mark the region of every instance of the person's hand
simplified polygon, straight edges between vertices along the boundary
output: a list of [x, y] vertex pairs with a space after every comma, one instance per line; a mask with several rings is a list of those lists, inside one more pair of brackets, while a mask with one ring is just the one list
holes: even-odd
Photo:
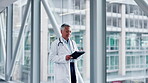
[[71, 59], [71, 55], [66, 55], [66, 59], [67, 61]]

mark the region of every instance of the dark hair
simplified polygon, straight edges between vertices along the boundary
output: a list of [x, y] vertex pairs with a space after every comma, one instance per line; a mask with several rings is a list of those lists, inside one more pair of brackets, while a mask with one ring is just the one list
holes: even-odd
[[66, 27], [70, 27], [70, 25], [64, 23], [64, 24], [61, 25], [61, 30], [62, 30]]

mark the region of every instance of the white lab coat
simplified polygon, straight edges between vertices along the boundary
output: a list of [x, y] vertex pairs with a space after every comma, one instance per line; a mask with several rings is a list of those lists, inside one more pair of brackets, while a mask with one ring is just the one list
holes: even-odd
[[[54, 82], [57, 83], [71, 83], [71, 79], [70, 68], [70, 60], [66, 61], [66, 55], [70, 55], [71, 53], [71, 52], [67, 45], [65, 44], [62, 39], [61, 37], [60, 40], [61, 40], [62, 43], [63, 42], [63, 44], [61, 43], [59, 45], [58, 47], [58, 43], [61, 42], [59, 41], [59, 37], [58, 39], [54, 41], [51, 45], [50, 55], [50, 59], [53, 63], [54, 61], [54, 70], [55, 78]], [[84, 82], [81, 76], [79, 71], [78, 70], [77, 66], [77, 62], [75, 59], [74, 64], [75, 62], [75, 68], [77, 83], [84, 83]], [[77, 50], [78, 50], [78, 49], [75, 42], [73, 40], [71, 41], [70, 39], [70, 46], [73, 52]], [[73, 41], [73, 45], [72, 43]], [[73, 47], [74, 45], [74, 49]]]

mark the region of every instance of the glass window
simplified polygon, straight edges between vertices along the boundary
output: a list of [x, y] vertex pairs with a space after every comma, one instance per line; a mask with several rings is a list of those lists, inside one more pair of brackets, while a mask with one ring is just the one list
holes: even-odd
[[117, 56], [115, 56], [115, 69], [118, 69], [119, 61], [119, 57]]
[[6, 44], [6, 32], [5, 34], [6, 28], [5, 24], [6, 22], [5, 21], [6, 17], [5, 13], [7, 12], [5, 10], [1, 12], [0, 15], [0, 74], [1, 78], [3, 75], [5, 78], [5, 64], [6, 58], [5, 60], [6, 55], [5, 50], [4, 51]]
[[126, 14], [130, 14], [130, 5], [126, 4]]
[[[106, 81], [109, 83], [113, 83], [117, 82], [124, 83], [147, 83], [146, 80], [148, 78], [144, 77], [147, 73], [148, 63], [148, 51], [147, 53], [148, 47], [148, 34], [145, 29], [147, 29], [148, 23], [148, 17], [145, 17], [145, 14], [135, 2], [134, 0], [127, 0], [123, 1], [126, 3], [119, 3], [122, 1], [118, 0], [115, 1], [109, 0], [108, 1], [106, 5], [107, 8], [106, 13], [107, 11], [106, 21], [106, 28], [107, 26], [106, 35], [106, 50], [107, 61], [108, 59], [107, 64], [110, 64], [109, 68], [107, 68], [107, 80], [112, 80], [110, 81]], [[139, 79], [138, 79], [136, 75], [139, 75], [139, 77], [143, 76], [143, 78]], [[120, 48], [115, 50], [114, 49], [116, 46]], [[115, 34], [119, 34], [117, 38]], [[123, 78], [133, 78], [131, 79], [125, 79]], [[121, 20], [124, 21], [125, 19], [125, 22], [121, 22]], [[121, 27], [121, 28], [122, 29], [118, 28], [115, 27]], [[120, 12], [122, 11], [123, 13]], [[124, 27], [121, 26], [126, 26]], [[117, 76], [118, 78], [115, 77]], [[117, 79], [119, 80], [114, 80]], [[122, 38], [122, 42], [121, 40]]]
[[145, 63], [145, 57], [144, 56], [140, 56], [140, 63], [141, 65]]
[[107, 69], [109, 69], [109, 58], [108, 56], [106, 62], [107, 60]]
[[136, 65], [139, 65], [139, 56], [135, 56], [135, 59]]
[[134, 27], [134, 24], [135, 20], [134, 19], [130, 19], [130, 27]]
[[106, 8], [107, 12], [111, 12], [112, 8], [111, 10], [112, 5], [107, 2], [106, 4]]
[[119, 5], [121, 4], [112, 4], [113, 8], [112, 6], [113, 10], [113, 13], [119, 13]]
[[139, 20], [139, 28], [143, 28], [143, 20]]
[[75, 25], [85, 25], [85, 15], [77, 14], [79, 15], [76, 14], [74, 15], [75, 19], [74, 17], [75, 23]]
[[117, 27], [118, 23], [117, 25], [118, 21], [117, 23], [117, 18], [113, 18], [113, 26], [116, 27]]
[[130, 28], [130, 19], [126, 19], [126, 28]]
[[[72, 30], [71, 39], [75, 41], [79, 50], [85, 50], [85, 52], [88, 45], [89, 47], [89, 44], [86, 44], [86, 41], [87, 37], [85, 37], [87, 33], [85, 29], [86, 27], [90, 27], [88, 26], [86, 26], [86, 11], [88, 8], [88, 6], [86, 6], [86, 0], [48, 0], [50, 5], [53, 10], [54, 16], [59, 16], [56, 19], [57, 23], [58, 21], [59, 28], [61, 24], [65, 23], [70, 25]], [[89, 65], [83, 64], [85, 63], [89, 63], [88, 59], [90, 54], [86, 54], [87, 56], [82, 57], [78, 60], [77, 65], [80, 72], [84, 80], [84, 82], [89, 83], [90, 78], [87, 77], [90, 75], [85, 75], [90, 72], [89, 69]], [[45, 26], [45, 24], [42, 26], [51, 27], [47, 30], [49, 30], [49, 39], [50, 45], [56, 38], [56, 36], [53, 29], [54, 28], [52, 25], [51, 19], [48, 19], [48, 22]], [[55, 71], [53, 67], [53, 63], [49, 60], [51, 58], [49, 57], [50, 58], [46, 61], [49, 61], [48, 66], [48, 72], [51, 72], [47, 74], [48, 78], [48, 82], [50, 83], [53, 83], [54, 79], [54, 74], [53, 72]], [[42, 13], [44, 18], [45, 15], [46, 17], [46, 13]], [[46, 20], [42, 22], [45, 23], [46, 21]], [[43, 64], [42, 64], [43, 66], [45, 65]], [[53, 4], [51, 3], [54, 2]], [[47, 16], [46, 19], [48, 18]], [[88, 17], [87, 19], [89, 19]]]
[[148, 64], [148, 54], [146, 57], [146, 64]]
[[80, 25], [80, 15], [75, 15], [75, 23], [76, 25]]
[[107, 24], [108, 26], [112, 26], [112, 21], [110, 17], [107, 17]]
[[130, 5], [129, 8], [130, 6], [130, 13], [134, 13], [134, 5]]
[[113, 8], [113, 12], [116, 13], [117, 13], [117, 5], [116, 4], [112, 4]]
[[148, 21], [146, 20], [144, 20], [144, 28], [147, 29], [148, 27]]
[[135, 56], [130, 57], [132, 58], [132, 64], [135, 64]]
[[[30, 79], [31, 58], [31, 36], [30, 31], [31, 33], [30, 28], [30, 11], [28, 11], [28, 16], [27, 14], [25, 25], [24, 30], [22, 34], [23, 34], [21, 38], [21, 41], [18, 49], [17, 52], [15, 60], [14, 68], [13, 68], [14, 70], [12, 72], [12, 80], [21, 82], [25, 82], [29, 83], [30, 81], [29, 77]], [[13, 52], [17, 44], [17, 41], [19, 33], [21, 26], [21, 24], [23, 20], [22, 20], [24, 16], [25, 10], [27, 3], [26, 5], [26, 0], [25, 1], [21, 1], [19, 0], [14, 3], [13, 4]]]
[[138, 20], [135, 20], [135, 28], [139, 28], [139, 24]]
[[132, 57], [128, 56], [127, 56], [126, 60], [128, 61], [126, 61], [128, 66], [129, 64], [130, 66], [131, 62], [130, 58]]
[[114, 56], [111, 56], [110, 59], [110, 65], [111, 69], [114, 69], [115, 64], [114, 61], [115, 61]]

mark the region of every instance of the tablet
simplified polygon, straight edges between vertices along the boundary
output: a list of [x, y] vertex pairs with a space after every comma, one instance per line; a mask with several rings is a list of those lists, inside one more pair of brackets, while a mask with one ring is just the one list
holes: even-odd
[[74, 58], [72, 59], [76, 59], [80, 56], [86, 52], [82, 51], [75, 51], [75, 52], [70, 55]]

